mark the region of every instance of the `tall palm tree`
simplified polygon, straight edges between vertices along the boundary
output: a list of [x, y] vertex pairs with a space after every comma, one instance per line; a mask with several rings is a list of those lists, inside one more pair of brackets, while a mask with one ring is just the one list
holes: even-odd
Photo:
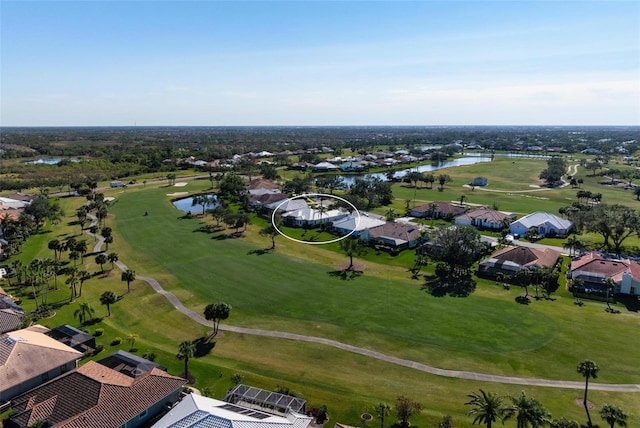
[[79, 270], [78, 273], [79, 290], [78, 297], [82, 297], [82, 290], [83, 284], [84, 282], [92, 277], [90, 273], [86, 271], [82, 270]]
[[195, 352], [195, 345], [193, 341], [184, 341], [180, 343], [178, 353], [176, 356], [179, 359], [184, 360], [185, 366], [185, 378], [189, 379], [188, 378], [188, 363], [190, 358], [194, 356]]
[[105, 254], [101, 253], [95, 257], [95, 262], [100, 265], [101, 272], [105, 272], [104, 271], [103, 265], [107, 262], [107, 257]]
[[112, 252], [108, 254], [107, 259], [111, 264], [111, 268], [113, 269], [114, 267], [114, 263], [118, 261], [119, 260], [118, 255], [117, 253], [113, 252]]
[[91, 317], [95, 314], [95, 310], [86, 302], [79, 303], [79, 308], [74, 311], [74, 317], [78, 317], [80, 324], [84, 324]]
[[349, 237], [348, 238], [342, 239], [339, 243], [340, 247], [349, 258], [350, 259], [350, 263], [346, 270], [352, 270], [354, 266], [353, 257], [363, 255], [366, 251], [366, 249], [359, 238]]
[[593, 427], [588, 408], [588, 402], [587, 398], [589, 378], [597, 378], [597, 374], [599, 370], [599, 366], [593, 361], [589, 360], [583, 360], [579, 362], [577, 367], [577, 371], [585, 377], [585, 390], [584, 394], [583, 403], [588, 420], [588, 427], [590, 428]]
[[610, 426], [612, 428], [616, 425], [623, 427], [627, 426], [626, 422], [627, 414], [620, 408], [614, 405], [604, 404], [600, 410], [600, 414], [601, 418], [607, 422]]
[[375, 406], [375, 411], [381, 423], [381, 428], [384, 428], [384, 421], [386, 416], [389, 416], [391, 409], [389, 405], [385, 403], [381, 402]]
[[502, 397], [501, 397], [494, 393], [490, 392], [486, 392], [479, 388], [480, 394], [474, 392], [474, 393], [468, 395], [471, 399], [470, 401], [464, 404], [474, 406], [467, 414], [471, 416], [476, 415], [472, 424], [485, 424], [487, 428], [491, 428], [493, 422], [501, 421], [502, 422], [511, 415], [511, 410], [503, 404]]
[[112, 316], [111, 315], [110, 310], [110, 305], [116, 302], [117, 301], [117, 297], [113, 291], [104, 291], [100, 296], [100, 303], [107, 306], [108, 313], [108, 317]]
[[130, 283], [135, 280], [136, 276], [135, 271], [134, 271], [130, 269], [125, 270], [127, 271], [122, 272], [121, 277], [121, 281], [126, 282], [127, 284], [127, 293], [130, 293]]

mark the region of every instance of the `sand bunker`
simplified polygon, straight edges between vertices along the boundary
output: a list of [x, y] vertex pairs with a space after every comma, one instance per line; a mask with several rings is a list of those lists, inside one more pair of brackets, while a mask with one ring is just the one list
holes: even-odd
[[188, 192], [177, 192], [168, 194], [166, 195], [170, 197], [175, 197], [180, 196], [187, 195], [190, 193]]
[[174, 184], [174, 187], [183, 187], [187, 185], [189, 183], [185, 182], [178, 182]]
[[115, 200], [115, 197], [106, 197], [105, 196], [104, 201], [109, 202]]

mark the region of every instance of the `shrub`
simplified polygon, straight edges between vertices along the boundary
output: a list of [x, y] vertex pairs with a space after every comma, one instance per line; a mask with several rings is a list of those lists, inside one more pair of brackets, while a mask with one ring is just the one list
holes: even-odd
[[96, 355], [104, 350], [104, 345], [100, 344], [99, 343], [96, 347], [93, 352], [93, 355]]
[[94, 336], [98, 337], [103, 335], [104, 331], [104, 329], [103, 328], [99, 328], [95, 330]]
[[121, 337], [116, 337], [111, 343], [112, 347], [113, 346], [121, 344], [122, 341]]

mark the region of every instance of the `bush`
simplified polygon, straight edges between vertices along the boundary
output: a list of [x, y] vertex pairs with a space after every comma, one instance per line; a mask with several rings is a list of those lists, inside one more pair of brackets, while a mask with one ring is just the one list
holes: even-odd
[[99, 328], [95, 330], [94, 336], [98, 337], [103, 335], [104, 331], [104, 329], [100, 328]]
[[122, 340], [121, 337], [116, 337], [111, 343], [112, 346], [115, 346], [121, 344]]
[[93, 353], [93, 355], [97, 355], [98, 354], [104, 350], [104, 345], [100, 344], [98, 344], [94, 350]]

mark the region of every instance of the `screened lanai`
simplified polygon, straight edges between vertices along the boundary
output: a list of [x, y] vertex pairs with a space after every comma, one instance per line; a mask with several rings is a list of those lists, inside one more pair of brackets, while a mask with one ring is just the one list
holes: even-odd
[[291, 396], [241, 384], [239, 384], [229, 391], [224, 398], [224, 401], [235, 404], [240, 404], [249, 407], [256, 408], [285, 415], [290, 411], [302, 414], [306, 413], [305, 412], [306, 401], [300, 398]]

